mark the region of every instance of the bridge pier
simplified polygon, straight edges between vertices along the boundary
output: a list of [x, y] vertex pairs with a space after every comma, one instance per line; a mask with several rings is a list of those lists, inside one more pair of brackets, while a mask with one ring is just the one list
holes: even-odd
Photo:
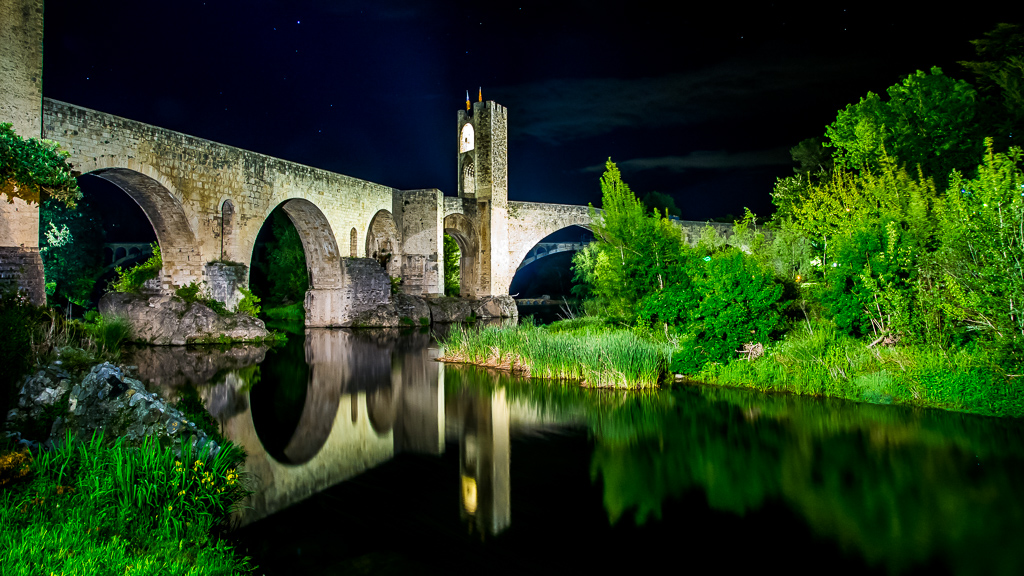
[[[0, 35], [4, 45], [0, 53], [0, 122], [10, 122], [18, 135], [24, 138], [40, 138], [42, 131], [41, 106], [42, 98], [43, 34], [43, 3], [39, 0], [0, 0]], [[0, 197], [0, 289], [10, 287], [27, 293], [31, 301], [38, 305], [45, 304], [45, 294], [42, 262], [39, 251], [39, 209], [38, 198], [33, 202], [18, 198]]]

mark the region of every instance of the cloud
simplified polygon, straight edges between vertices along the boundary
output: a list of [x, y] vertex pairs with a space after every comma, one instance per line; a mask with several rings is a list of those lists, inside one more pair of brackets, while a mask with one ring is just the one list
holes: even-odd
[[845, 72], [839, 64], [825, 59], [772, 59], [766, 57], [753, 60], [733, 60], [687, 72], [644, 78], [598, 78], [556, 79], [501, 88], [503, 104], [515, 110], [516, 120], [510, 126], [513, 136], [530, 136], [554, 144], [606, 134], [618, 129], [642, 129], [688, 125], [771, 112], [764, 109], [767, 101], [813, 94], [816, 86], [825, 86], [842, 74], [850, 74], [850, 62], [845, 62]]
[[[730, 153], [723, 151], [696, 151], [684, 156], [668, 156], [645, 158], [638, 158], [615, 163], [623, 172], [633, 172], [662, 169], [674, 172], [683, 172], [690, 169], [728, 169], [792, 164], [788, 148], [781, 147], [764, 150]], [[603, 164], [583, 168], [581, 172], [603, 172], [605, 168]]]

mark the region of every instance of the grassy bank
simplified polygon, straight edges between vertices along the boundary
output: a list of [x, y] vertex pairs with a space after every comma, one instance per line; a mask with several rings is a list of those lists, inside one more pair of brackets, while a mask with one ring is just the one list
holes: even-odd
[[[943, 409], [995, 416], [1024, 417], [1024, 388], [1016, 375], [1006, 373], [986, 350], [978, 348], [949, 351], [923, 346], [874, 346], [843, 334], [827, 321], [800, 324], [779, 340], [765, 346], [764, 355], [751, 361], [738, 356], [725, 363], [708, 363], [698, 373], [685, 374], [691, 381], [768, 391], [847, 399], [877, 404], [895, 404]], [[596, 387], [641, 388], [656, 386], [671, 374], [668, 361], [673, 346], [652, 335], [608, 326], [598, 319], [588, 317], [539, 327], [528, 325], [514, 327], [452, 330], [445, 342], [443, 361], [468, 363], [499, 368], [525, 376], [574, 380]]]
[[5, 575], [54, 574], [187, 574], [192, 575], [248, 573], [252, 567], [217, 533], [227, 522], [232, 506], [247, 494], [236, 467], [242, 458], [238, 450], [226, 445], [214, 458], [184, 450], [179, 459], [171, 450], [151, 441], [139, 448], [126, 447], [120, 440], [108, 446], [96, 437], [89, 442], [69, 441], [54, 450], [33, 456], [25, 452], [9, 452], [0, 456], [0, 561]]
[[878, 346], [870, 348], [865, 342], [844, 335], [826, 321], [812, 324], [804, 323], [766, 347], [764, 356], [751, 361], [737, 359], [725, 364], [711, 364], [691, 377], [697, 381], [770, 391], [842, 398], [864, 402], [940, 408], [986, 415], [1024, 417], [1024, 387], [1018, 376], [1005, 373], [986, 349], [972, 348], [950, 351], [924, 346]]
[[499, 368], [529, 377], [575, 380], [592, 387], [643, 388], [656, 386], [670, 375], [668, 367], [671, 348], [640, 337], [628, 330], [612, 329], [594, 323], [578, 322], [539, 328], [529, 324], [503, 328], [489, 327], [478, 330], [462, 327], [454, 328], [445, 340], [442, 361], [468, 363]]

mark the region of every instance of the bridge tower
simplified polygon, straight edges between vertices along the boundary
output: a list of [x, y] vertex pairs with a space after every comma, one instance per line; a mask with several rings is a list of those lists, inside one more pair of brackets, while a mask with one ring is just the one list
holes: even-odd
[[508, 178], [507, 155], [507, 109], [492, 101], [473, 102], [470, 110], [459, 110], [458, 118], [458, 195], [462, 202], [463, 213], [475, 227], [479, 238], [479, 251], [475, 259], [476, 285], [468, 290], [464, 286], [463, 293], [480, 297], [503, 294], [511, 278], [508, 261]]
[[[23, 138], [40, 138], [42, 132], [43, 0], [0, 0], [0, 118], [0, 123], [11, 123], [16, 133]], [[0, 201], [0, 288], [13, 286], [28, 293], [33, 303], [44, 304], [45, 298], [42, 261], [39, 252], [39, 205], [19, 199], [9, 202], [5, 196]]]

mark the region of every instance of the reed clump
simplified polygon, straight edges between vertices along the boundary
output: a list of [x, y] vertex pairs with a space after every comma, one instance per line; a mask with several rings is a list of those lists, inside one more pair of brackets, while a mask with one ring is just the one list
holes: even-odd
[[489, 327], [478, 330], [462, 327], [454, 328], [445, 340], [442, 361], [466, 363], [492, 367], [529, 377], [552, 379], [576, 380], [590, 387], [629, 388], [644, 388], [655, 387], [669, 375], [669, 364], [671, 349], [668, 345], [646, 340], [627, 330], [583, 325], [574, 331], [552, 330], [530, 325], [521, 325], [513, 327]]

